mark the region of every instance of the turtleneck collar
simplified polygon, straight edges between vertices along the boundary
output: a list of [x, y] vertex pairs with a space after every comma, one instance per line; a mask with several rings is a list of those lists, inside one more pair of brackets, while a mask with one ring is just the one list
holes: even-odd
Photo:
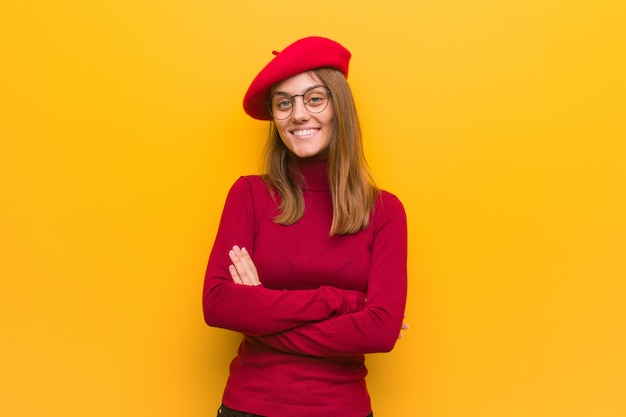
[[305, 158], [300, 158], [292, 154], [289, 156], [294, 167], [299, 170], [307, 184], [302, 188], [311, 191], [329, 191], [330, 189], [328, 178], [328, 154], [323, 154]]

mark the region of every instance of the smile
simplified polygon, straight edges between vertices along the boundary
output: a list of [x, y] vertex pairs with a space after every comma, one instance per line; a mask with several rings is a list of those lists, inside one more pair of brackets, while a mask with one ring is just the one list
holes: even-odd
[[293, 131], [293, 135], [296, 136], [301, 137], [310, 136], [315, 134], [320, 130], [318, 129], [307, 129], [303, 130], [299, 130]]

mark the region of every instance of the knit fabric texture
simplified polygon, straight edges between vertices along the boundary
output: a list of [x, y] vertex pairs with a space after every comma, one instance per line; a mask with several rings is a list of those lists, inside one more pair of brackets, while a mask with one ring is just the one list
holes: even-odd
[[[244, 176], [235, 181], [228, 195], [206, 272], [203, 295], [204, 318], [209, 325], [239, 332], [244, 335], [236, 356], [230, 366], [230, 374], [223, 397], [224, 404], [234, 409], [269, 417], [337, 415], [344, 417], [364, 417], [372, 410], [366, 384], [365, 354], [390, 351], [396, 342], [403, 319], [407, 288], [407, 233], [405, 212], [399, 198], [382, 190], [372, 212], [368, 228], [352, 235], [329, 236], [332, 214], [332, 200], [327, 177], [327, 161], [323, 156], [295, 161], [306, 182], [304, 193], [306, 210], [300, 221], [288, 226], [276, 224], [273, 219], [278, 213], [278, 197], [271, 195], [261, 176]], [[227, 269], [231, 263], [228, 253], [234, 244], [246, 248], [256, 264], [262, 286], [249, 286], [234, 284]]]

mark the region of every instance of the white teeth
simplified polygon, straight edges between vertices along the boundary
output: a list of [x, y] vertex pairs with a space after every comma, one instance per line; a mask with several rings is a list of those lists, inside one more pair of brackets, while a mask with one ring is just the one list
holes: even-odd
[[304, 136], [313, 134], [319, 130], [317, 129], [307, 129], [305, 130], [301, 130], [295, 131], [292, 133], [296, 136]]

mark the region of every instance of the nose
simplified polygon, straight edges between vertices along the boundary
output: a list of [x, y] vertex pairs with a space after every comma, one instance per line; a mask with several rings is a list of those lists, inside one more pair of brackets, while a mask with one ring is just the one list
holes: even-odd
[[309, 113], [305, 106], [304, 101], [304, 97], [300, 96], [296, 96], [294, 99], [294, 105], [291, 117], [296, 121], [307, 120], [309, 116]]

